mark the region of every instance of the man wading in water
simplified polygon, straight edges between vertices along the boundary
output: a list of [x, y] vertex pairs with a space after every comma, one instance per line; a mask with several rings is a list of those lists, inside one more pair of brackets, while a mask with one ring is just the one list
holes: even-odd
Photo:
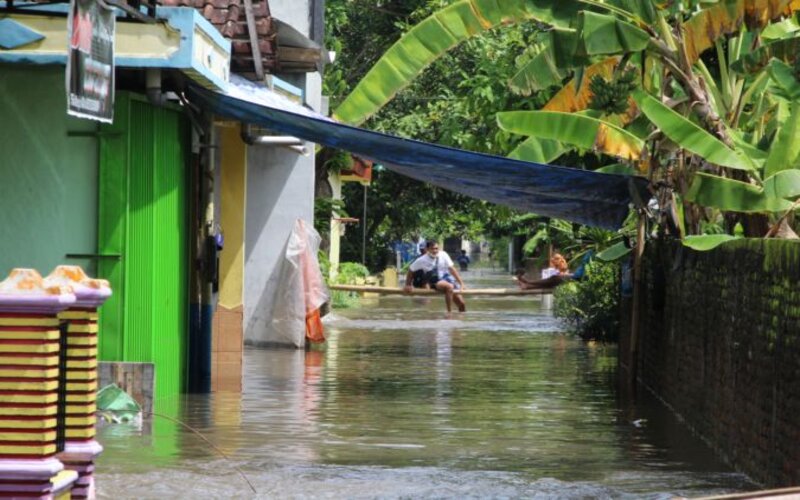
[[464, 299], [460, 294], [454, 294], [454, 290], [464, 290], [465, 286], [462, 279], [449, 255], [445, 251], [440, 251], [437, 241], [430, 240], [426, 242], [427, 253], [414, 261], [407, 272], [404, 291], [411, 294], [413, 287], [414, 274], [418, 271], [423, 271], [429, 284], [437, 290], [445, 293], [446, 307], [449, 313], [452, 309], [453, 301], [462, 313], [466, 310]]

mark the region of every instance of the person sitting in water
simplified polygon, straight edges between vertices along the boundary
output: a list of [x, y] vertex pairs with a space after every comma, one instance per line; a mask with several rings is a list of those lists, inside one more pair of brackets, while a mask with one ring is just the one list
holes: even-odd
[[462, 313], [466, 310], [465, 302], [462, 296], [453, 292], [457, 290], [464, 290], [465, 286], [462, 279], [449, 255], [445, 251], [440, 251], [437, 241], [429, 240], [426, 244], [427, 253], [415, 260], [410, 266], [406, 277], [404, 289], [406, 293], [411, 293], [413, 286], [414, 273], [423, 270], [431, 287], [445, 294], [446, 309], [449, 313], [452, 309], [453, 301]]
[[525, 269], [518, 269], [515, 274], [519, 287], [524, 290], [531, 289], [552, 288], [569, 280], [573, 277], [569, 272], [567, 261], [561, 254], [555, 253], [550, 260], [550, 267], [542, 270], [540, 280], [531, 280], [525, 277]]

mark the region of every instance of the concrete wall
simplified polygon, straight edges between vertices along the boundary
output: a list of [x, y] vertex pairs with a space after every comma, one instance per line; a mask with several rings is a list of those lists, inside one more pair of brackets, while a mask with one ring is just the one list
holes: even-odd
[[[768, 486], [800, 485], [800, 305], [800, 242], [772, 240], [744, 240], [725, 245], [711, 252], [696, 252], [680, 247], [650, 247], [647, 253], [641, 310], [638, 374], [641, 382], [675, 410], [693, 430], [734, 467]], [[622, 332], [620, 353], [629, 351], [629, 332]]]
[[[288, 238], [296, 219], [301, 218], [313, 223], [314, 185], [314, 144], [308, 144], [309, 156], [303, 156], [287, 148], [256, 146], [248, 148], [247, 193], [247, 205], [245, 239], [244, 327], [246, 343], [260, 345], [277, 342], [271, 333], [271, 320], [276, 294], [281, 288], [279, 281], [283, 265], [283, 256]], [[286, 0], [271, 0], [270, 7], [273, 15], [304, 33], [308, 34], [310, 23], [308, 1]], [[305, 90], [306, 103], [318, 111], [321, 105], [321, 78], [319, 74], [297, 75], [275, 75]]]
[[0, 180], [0, 204], [3, 214], [0, 226], [0, 280], [12, 267], [32, 267], [47, 275], [59, 263], [81, 264], [92, 276], [96, 271], [91, 260], [67, 260], [65, 254], [94, 254], [97, 247], [97, 197], [98, 145], [95, 137], [69, 137], [67, 132], [91, 132], [97, 129], [96, 122], [68, 117], [66, 111], [64, 67], [0, 66]]
[[269, 0], [269, 5], [272, 16], [280, 20], [289, 24], [302, 33], [310, 36], [311, 18], [311, 11], [310, 7], [311, 3], [309, 0]]

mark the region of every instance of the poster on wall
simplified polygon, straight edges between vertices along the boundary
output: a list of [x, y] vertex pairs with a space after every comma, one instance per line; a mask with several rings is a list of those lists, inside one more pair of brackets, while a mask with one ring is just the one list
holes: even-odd
[[68, 115], [109, 123], [113, 122], [114, 85], [114, 41], [116, 28], [114, 10], [106, 5], [102, 0], [71, 0], [68, 21], [68, 38], [69, 42], [66, 72], [67, 99]]

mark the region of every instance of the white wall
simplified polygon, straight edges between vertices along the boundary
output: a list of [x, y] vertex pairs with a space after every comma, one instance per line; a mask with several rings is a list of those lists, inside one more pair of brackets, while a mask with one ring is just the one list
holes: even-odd
[[[283, 342], [276, 338], [270, 327], [273, 308], [277, 292], [281, 287], [279, 280], [284, 263], [283, 259], [286, 243], [295, 222], [299, 217], [313, 224], [314, 184], [314, 144], [307, 144], [309, 156], [303, 156], [287, 148], [258, 146], [248, 147], [245, 277], [244, 335], [246, 344], [257, 345], [269, 345]], [[273, 15], [307, 35], [310, 26], [308, 1], [288, 0], [270, 0], [270, 8]], [[318, 73], [303, 75], [275, 75], [305, 90], [306, 103], [318, 110], [321, 104], [321, 78]]]
[[310, 4], [309, 0], [269, 0], [269, 6], [272, 16], [280, 20], [289, 24], [302, 33], [308, 35], [311, 23]]

